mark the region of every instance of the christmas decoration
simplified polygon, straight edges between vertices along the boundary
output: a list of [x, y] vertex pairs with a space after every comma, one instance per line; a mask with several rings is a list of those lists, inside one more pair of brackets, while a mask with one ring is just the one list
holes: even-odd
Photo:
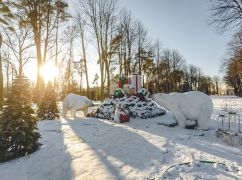
[[115, 90], [114, 93], [114, 98], [122, 98], [124, 95], [124, 91], [120, 88], [119, 88]]
[[144, 100], [137, 96], [131, 96], [123, 95], [125, 96], [119, 98], [109, 99], [104, 100], [98, 108], [94, 111], [88, 114], [91, 116], [104, 119], [109, 119], [113, 120], [114, 118], [116, 108], [117, 104], [121, 105], [122, 108], [127, 110], [129, 112], [129, 116], [132, 118], [138, 118], [145, 119], [163, 115], [165, 114], [165, 110], [156, 103], [151, 99], [147, 98], [144, 97]]
[[130, 118], [128, 110], [124, 109], [121, 105], [118, 104], [115, 111], [114, 121], [117, 123], [120, 123], [129, 122]]
[[37, 131], [37, 122], [36, 118], [31, 114], [35, 113], [31, 107], [29, 83], [27, 79], [21, 76], [16, 78], [13, 83], [12, 90], [8, 97], [2, 114], [1, 113], [0, 128], [0, 162], [6, 161], [12, 159], [33, 153], [38, 149], [40, 145], [38, 142], [40, 135]]
[[41, 101], [39, 108], [37, 112], [37, 116], [42, 120], [53, 120], [58, 118], [59, 116], [59, 112], [57, 108], [56, 99], [56, 94], [51, 83], [48, 83], [48, 85], [44, 96]]
[[119, 88], [122, 88], [123, 89], [124, 84], [128, 84], [129, 82], [128, 83], [128, 78], [123, 76], [119, 78]]
[[146, 97], [148, 97], [149, 93], [149, 91], [147, 89], [143, 88], [142, 88], [138, 90], [138, 94], [141, 96]]
[[129, 84], [125, 84], [123, 88], [125, 92], [125, 94], [126, 92], [128, 96], [134, 95], [135, 94], [135, 90], [134, 86]]
[[130, 78], [130, 84], [134, 86], [135, 88], [135, 92], [137, 92], [141, 87], [141, 75], [136, 73], [133, 73]]
[[136, 96], [137, 96], [143, 101], [147, 98], [149, 97], [149, 91], [146, 89], [145, 88], [141, 88], [141, 90], [140, 88], [136, 94]]

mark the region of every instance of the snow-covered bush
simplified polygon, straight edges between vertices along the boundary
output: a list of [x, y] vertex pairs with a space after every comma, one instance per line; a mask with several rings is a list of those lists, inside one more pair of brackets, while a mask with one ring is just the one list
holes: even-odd
[[119, 104], [127, 110], [129, 111], [129, 114], [131, 118], [139, 118], [143, 119], [164, 115], [166, 111], [155, 102], [151, 99], [147, 98], [144, 99], [146, 100], [142, 100], [137, 96], [133, 96], [127, 97], [129, 96], [125, 96], [121, 98], [117, 98], [113, 99], [114, 98], [104, 100], [98, 108], [93, 112], [88, 115], [91, 116], [104, 119], [114, 119], [115, 109], [116, 111], [116, 105]]

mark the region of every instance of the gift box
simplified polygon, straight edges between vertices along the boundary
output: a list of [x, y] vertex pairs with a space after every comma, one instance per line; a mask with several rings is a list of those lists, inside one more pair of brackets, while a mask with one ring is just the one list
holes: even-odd
[[116, 108], [115, 112], [114, 121], [118, 123], [120, 123], [129, 122], [130, 118], [129, 111], [125, 109], [121, 108], [120, 105], [118, 105], [119, 107]]
[[138, 91], [141, 87], [141, 75], [137, 73], [133, 73], [130, 78], [130, 84], [134, 86], [135, 88], [135, 92], [139, 92]]
[[131, 117], [127, 114], [120, 114], [120, 123], [129, 122], [130, 118]]
[[122, 88], [123, 89], [124, 84], [129, 84], [129, 81], [127, 77], [120, 77], [119, 80], [119, 85], [118, 83], [119, 88]]

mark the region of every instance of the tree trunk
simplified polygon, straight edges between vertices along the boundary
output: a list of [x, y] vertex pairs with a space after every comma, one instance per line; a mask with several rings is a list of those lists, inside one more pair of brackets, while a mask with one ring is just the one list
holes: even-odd
[[[58, 56], [58, 39], [59, 25], [59, 20], [58, 15], [60, 14], [57, 14], [57, 21], [56, 28], [55, 43], [56, 48], [55, 51], [55, 64], [56, 68], [58, 64], [57, 60]], [[57, 87], [58, 89], [57, 84], [57, 77], [55, 77], [54, 82], [54, 89], [57, 93]]]
[[40, 98], [41, 97], [44, 90], [44, 83], [43, 78], [41, 74], [41, 73], [40, 69], [41, 71], [42, 62], [41, 47], [41, 38], [39, 34], [38, 36], [36, 32], [35, 35], [35, 43], [37, 55], [37, 88], [36, 86], [38, 93], [38, 102]]
[[140, 38], [139, 36], [139, 41], [138, 54], [138, 58], [139, 72], [140, 76], [142, 72], [141, 71], [141, 56], [140, 55], [141, 51], [140, 42]]
[[70, 55], [68, 63], [68, 73], [67, 71], [68, 77], [68, 83], [67, 85], [68, 89], [67, 87], [69, 93], [71, 81], [71, 66], [72, 52], [72, 41], [71, 39], [70, 46]]
[[0, 32], [0, 109], [2, 112], [3, 108], [3, 78], [2, 63], [1, 52], [2, 40], [2, 36]]
[[100, 61], [100, 68], [101, 76], [100, 74], [101, 80], [101, 91], [100, 89], [101, 96], [100, 94], [101, 100], [104, 100], [104, 65], [101, 59]]
[[122, 72], [122, 45], [120, 45], [119, 50], [118, 57], [119, 55], [119, 75], [121, 78]]
[[132, 74], [131, 73], [131, 58], [132, 60], [131, 55], [131, 45], [132, 44], [128, 45], [128, 60], [127, 64], [128, 62], [127, 67], [128, 65], [127, 69], [128, 67], [128, 75]]
[[22, 52], [20, 49], [19, 54], [19, 75], [22, 76], [23, 74], [23, 65], [22, 56]]
[[50, 21], [50, 15], [51, 17], [50, 13], [51, 9], [50, 6], [50, 2], [52, 1], [47, 2], [49, 3], [47, 7], [48, 8], [47, 12], [46, 16], [47, 14], [46, 29], [46, 35], [45, 39], [44, 50], [43, 63], [46, 63], [47, 50], [49, 41], [49, 37], [50, 25], [49, 27]]
[[6, 74], [7, 84], [7, 88], [6, 91], [8, 95], [9, 89], [9, 61], [7, 64]]
[[85, 72], [86, 80], [87, 92], [87, 96], [90, 97], [90, 93], [89, 90], [90, 92], [89, 84], [89, 80], [88, 73], [87, 64], [86, 53], [84, 39], [84, 32], [81, 32], [81, 40], [83, 55], [84, 64]]

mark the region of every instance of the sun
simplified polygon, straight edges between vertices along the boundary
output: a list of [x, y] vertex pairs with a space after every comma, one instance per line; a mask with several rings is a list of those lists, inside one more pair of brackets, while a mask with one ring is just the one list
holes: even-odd
[[41, 70], [41, 74], [44, 79], [44, 80], [46, 83], [50, 81], [52, 81], [53, 82], [58, 73], [58, 68], [51, 62], [46, 62], [46, 63], [42, 65]]

